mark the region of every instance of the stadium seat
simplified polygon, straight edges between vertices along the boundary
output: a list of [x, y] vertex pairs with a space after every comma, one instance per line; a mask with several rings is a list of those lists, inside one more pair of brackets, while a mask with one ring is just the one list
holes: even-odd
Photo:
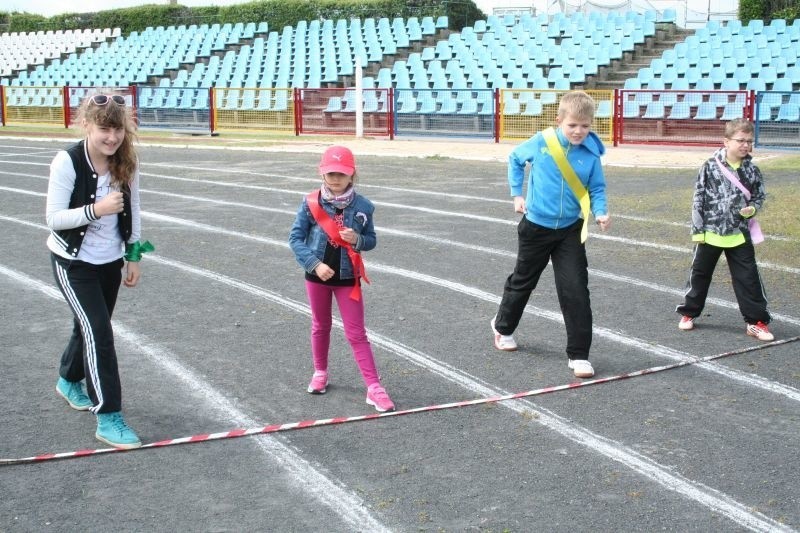
[[800, 122], [800, 108], [797, 104], [791, 103], [785, 103], [780, 106], [776, 120], [780, 122]]
[[633, 101], [626, 101], [623, 105], [623, 118], [639, 118], [641, 114], [640, 110], [640, 106], [637, 102]]
[[699, 104], [696, 114], [695, 113], [694, 119], [699, 120], [717, 120], [717, 106], [712, 102], [703, 102]]
[[744, 117], [744, 110], [742, 105], [738, 103], [734, 102], [730, 102], [724, 106], [722, 116], [721, 114], [720, 120], [725, 121], [729, 121], [735, 119]]
[[664, 104], [659, 101], [652, 101], [647, 104], [645, 112], [642, 118], [653, 119], [663, 119], [665, 116], [665, 111]]

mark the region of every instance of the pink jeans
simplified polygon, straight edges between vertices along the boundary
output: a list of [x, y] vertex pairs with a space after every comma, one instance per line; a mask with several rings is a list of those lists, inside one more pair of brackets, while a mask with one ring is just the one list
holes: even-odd
[[306, 289], [312, 313], [311, 340], [311, 345], [314, 367], [316, 371], [327, 371], [332, 321], [332, 301], [335, 296], [344, 328], [344, 332], [353, 352], [354, 358], [358, 365], [364, 381], [367, 387], [375, 383], [380, 383], [374, 360], [373, 352], [365, 329], [363, 295], [361, 300], [357, 301], [350, 298], [352, 286], [331, 286], [306, 280]]

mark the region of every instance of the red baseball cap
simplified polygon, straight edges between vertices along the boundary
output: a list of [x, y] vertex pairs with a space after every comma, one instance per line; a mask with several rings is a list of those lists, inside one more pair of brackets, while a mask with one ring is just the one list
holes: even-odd
[[331, 146], [323, 153], [319, 168], [320, 174], [337, 173], [341, 173], [350, 176], [355, 175], [355, 162], [353, 154], [350, 149], [343, 146]]

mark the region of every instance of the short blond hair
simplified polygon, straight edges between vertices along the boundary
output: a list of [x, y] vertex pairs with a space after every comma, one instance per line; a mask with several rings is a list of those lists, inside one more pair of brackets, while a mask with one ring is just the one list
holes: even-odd
[[747, 134], [753, 134], [755, 129], [753, 123], [746, 119], [742, 118], [737, 118], [726, 123], [724, 134], [726, 138], [730, 139], [737, 133], [741, 132]]
[[578, 90], [568, 92], [561, 97], [558, 108], [558, 117], [562, 118], [569, 114], [579, 118], [593, 120], [596, 106], [595, 102], [591, 96], [583, 91]]

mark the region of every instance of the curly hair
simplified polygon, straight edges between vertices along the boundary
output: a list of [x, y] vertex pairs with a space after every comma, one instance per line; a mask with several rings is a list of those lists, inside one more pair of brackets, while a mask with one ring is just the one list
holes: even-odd
[[122, 190], [127, 190], [133, 180], [138, 162], [138, 157], [134, 145], [136, 138], [137, 127], [131, 111], [126, 105], [117, 103], [109, 96], [108, 102], [103, 105], [95, 104], [91, 97], [87, 97], [82, 101], [78, 111], [78, 117], [82, 124], [93, 124], [101, 127], [120, 128], [124, 130], [125, 134], [120, 146], [113, 155], [109, 157], [109, 168], [112, 177], [110, 185], [118, 185]]

